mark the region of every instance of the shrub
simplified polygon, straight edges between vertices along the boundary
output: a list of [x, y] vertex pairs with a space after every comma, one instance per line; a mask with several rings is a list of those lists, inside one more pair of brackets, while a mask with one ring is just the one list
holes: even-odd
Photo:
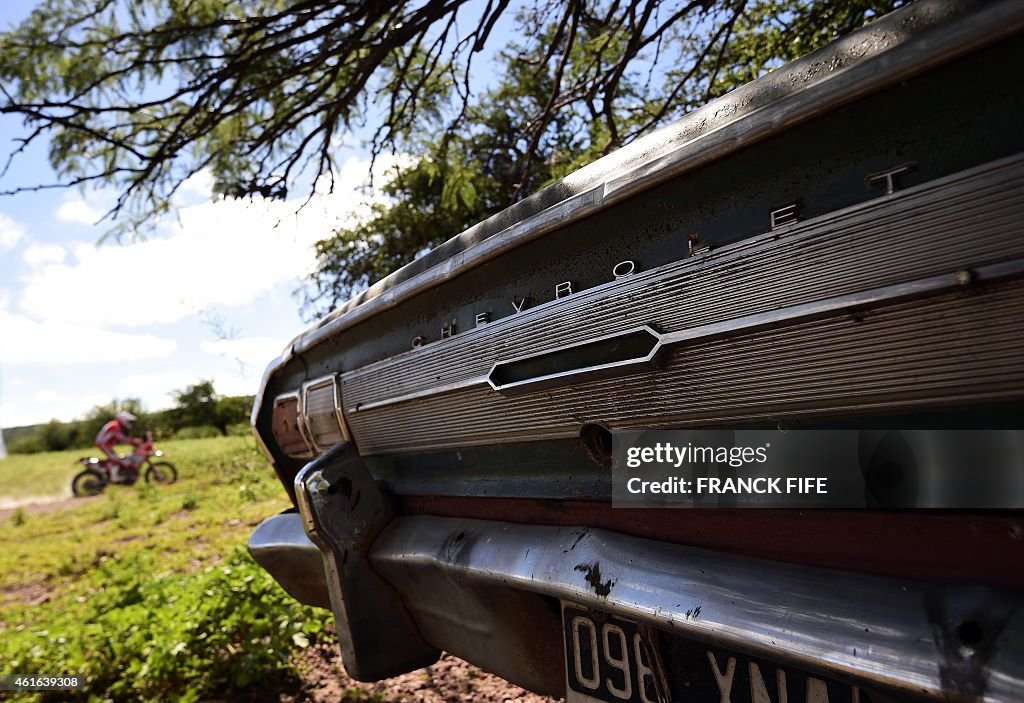
[[191, 511], [199, 507], [199, 496], [194, 491], [190, 490], [184, 494], [182, 501], [182, 507], [184, 510]]
[[114, 520], [120, 517], [123, 505], [116, 494], [110, 493], [108, 496], [108, 502], [101, 514], [101, 520]]
[[271, 688], [295, 676], [290, 653], [320, 638], [328, 612], [297, 604], [243, 549], [236, 549], [223, 565], [190, 575], [157, 573], [153, 560], [137, 554], [130, 558], [97, 560], [97, 579], [104, 584], [76, 609], [58, 612], [49, 623], [11, 629], [0, 640], [0, 660], [8, 662], [12, 671], [29, 674], [50, 674], [54, 662], [60, 662], [64, 670], [85, 676], [86, 691], [60, 693], [62, 699], [85, 700], [111, 699], [121, 701], [158, 700], [194, 701], [260, 684]]
[[157, 487], [149, 483], [139, 482], [136, 489], [138, 500], [146, 502], [154, 502], [158, 497]]
[[32, 454], [46, 451], [45, 445], [42, 439], [37, 435], [30, 435], [11, 440], [7, 445], [7, 449], [10, 454]]
[[227, 426], [227, 434], [230, 436], [250, 436], [252, 433], [252, 428], [248, 421], [242, 422], [231, 424]]
[[193, 427], [185, 427], [177, 431], [175, 435], [175, 439], [199, 439], [204, 438], [217, 437], [222, 435], [216, 427], [209, 425], [201, 425]]

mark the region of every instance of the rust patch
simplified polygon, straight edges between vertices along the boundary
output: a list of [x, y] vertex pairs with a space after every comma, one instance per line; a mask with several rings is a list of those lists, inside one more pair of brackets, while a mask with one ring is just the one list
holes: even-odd
[[575, 566], [574, 570], [584, 573], [585, 580], [599, 597], [607, 598], [616, 582], [610, 579], [606, 581], [602, 582], [601, 577], [600, 562], [596, 561], [592, 564], [580, 564]]

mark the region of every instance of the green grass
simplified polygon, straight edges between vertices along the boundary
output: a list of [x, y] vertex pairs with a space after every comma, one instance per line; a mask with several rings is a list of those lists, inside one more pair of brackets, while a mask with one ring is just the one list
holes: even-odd
[[71, 478], [83, 467], [75, 461], [80, 457], [97, 454], [98, 450], [75, 449], [59, 452], [50, 452], [35, 454], [13, 454], [0, 461], [0, 509], [8, 499], [19, 499], [63, 495], [71, 496], [70, 487]]
[[[307, 608], [293, 601], [251, 560], [243, 546], [259, 521], [289, 506], [285, 493], [251, 437], [229, 437], [166, 442], [161, 446], [179, 470], [179, 481], [172, 486], [109, 486], [105, 494], [66, 509], [38, 512], [20, 511], [0, 521], [0, 663], [0, 672], [85, 674], [90, 684], [80, 699], [151, 700], [195, 700], [254, 684], [294, 676], [292, 653], [323, 635], [326, 611]], [[76, 451], [15, 457], [18, 472], [8, 470], [11, 459], [0, 461], [0, 495], [40, 495], [42, 491], [28, 490], [18, 471], [46, 477], [52, 486], [71, 477], [55, 468]], [[52, 700], [66, 700], [67, 692]]]
[[[71, 496], [70, 484], [72, 477], [84, 468], [77, 460], [84, 456], [101, 456], [97, 448], [79, 448], [56, 452], [46, 452], [34, 454], [14, 454], [0, 460], [0, 509], [4, 508], [4, 503], [20, 499], [63, 496]], [[158, 448], [163, 449], [167, 455], [166, 459], [177, 465], [176, 458], [202, 466], [209, 460], [235, 451], [238, 447], [254, 445], [254, 441], [247, 435], [224, 438], [184, 439], [169, 440], [158, 444]], [[119, 447], [124, 451], [128, 447]]]

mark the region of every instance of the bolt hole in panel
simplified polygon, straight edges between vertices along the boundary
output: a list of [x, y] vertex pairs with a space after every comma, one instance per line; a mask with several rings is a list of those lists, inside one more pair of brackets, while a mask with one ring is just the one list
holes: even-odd
[[610, 468], [612, 464], [613, 440], [611, 432], [600, 424], [583, 424], [580, 433], [580, 437], [589, 456], [599, 465]]
[[633, 371], [639, 366], [652, 360], [661, 344], [661, 336], [647, 325], [623, 332], [596, 338], [582, 343], [557, 348], [538, 354], [496, 363], [487, 377], [492, 388], [502, 393], [527, 392], [574, 382], [584, 379]]

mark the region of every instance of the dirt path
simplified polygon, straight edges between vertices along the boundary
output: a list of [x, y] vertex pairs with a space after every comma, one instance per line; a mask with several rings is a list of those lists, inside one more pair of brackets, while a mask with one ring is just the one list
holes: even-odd
[[26, 514], [34, 514], [61, 510], [86, 504], [101, 497], [97, 496], [81, 498], [58, 495], [59, 496], [43, 497], [37, 496], [14, 500], [5, 499], [0, 505], [0, 521], [7, 519], [20, 509]]
[[[303, 659], [308, 668], [303, 678], [303, 690], [290, 696], [280, 696], [281, 703], [336, 703], [340, 701], [370, 701], [384, 703], [511, 703], [554, 703], [558, 700], [531, 693], [496, 676], [485, 673], [468, 663], [447, 654], [435, 664], [407, 674], [376, 683], [357, 682], [348, 677], [341, 664], [337, 645], [318, 645], [308, 649]], [[346, 691], [350, 692], [348, 698], [342, 698]]]

